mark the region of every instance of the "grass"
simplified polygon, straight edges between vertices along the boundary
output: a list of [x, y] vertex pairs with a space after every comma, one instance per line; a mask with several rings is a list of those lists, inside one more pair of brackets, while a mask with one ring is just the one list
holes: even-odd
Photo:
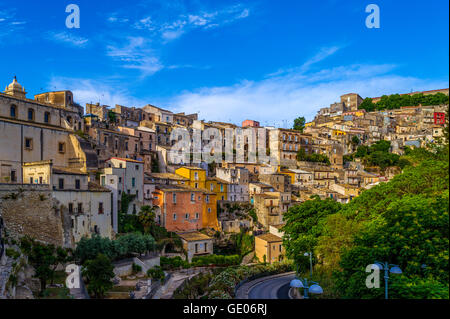
[[69, 299], [68, 292], [65, 287], [61, 288], [48, 288], [46, 289], [43, 297], [40, 297], [40, 299]]
[[54, 284], [65, 284], [67, 276], [67, 274], [63, 271], [55, 271], [54, 278]]
[[108, 291], [110, 292], [130, 292], [135, 290], [135, 286], [115, 286], [110, 290]]

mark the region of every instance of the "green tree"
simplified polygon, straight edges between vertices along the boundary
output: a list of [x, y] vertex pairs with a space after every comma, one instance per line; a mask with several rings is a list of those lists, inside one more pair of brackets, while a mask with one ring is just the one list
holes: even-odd
[[53, 245], [47, 245], [36, 241], [29, 237], [23, 237], [20, 242], [20, 246], [23, 253], [27, 255], [29, 264], [34, 268], [35, 272], [34, 277], [39, 279], [41, 285], [40, 294], [42, 294], [46, 288], [47, 282], [53, 279], [56, 268], [58, 264], [63, 263], [68, 260], [68, 251], [60, 247], [56, 247]]
[[[377, 260], [387, 261], [391, 263], [398, 264], [403, 271], [403, 284], [399, 281], [390, 288], [391, 295], [400, 298], [412, 297], [417, 298], [414, 294], [415, 289], [409, 287], [410, 282], [417, 282], [418, 279], [436, 282], [437, 296], [442, 296], [442, 287], [447, 287], [447, 299], [448, 294], [449, 266], [448, 262], [449, 246], [449, 201], [448, 192], [442, 196], [431, 198], [421, 195], [409, 195], [392, 202], [381, 216], [365, 226], [363, 231], [358, 234], [355, 239], [355, 244], [351, 249], [344, 252], [340, 264], [343, 271], [336, 273], [337, 285], [345, 297], [354, 298], [375, 298], [383, 296], [377, 289], [368, 289], [365, 285], [365, 280], [359, 280], [366, 277], [365, 267]], [[426, 265], [425, 270], [421, 265]]]
[[351, 143], [354, 147], [357, 147], [360, 143], [361, 142], [358, 136], [357, 135], [353, 135], [355, 136], [352, 136]]
[[283, 218], [286, 224], [283, 228], [284, 233], [283, 240], [283, 244], [286, 250], [286, 256], [293, 260], [298, 264], [305, 263], [304, 252], [314, 251], [318, 242], [318, 238], [322, 235], [324, 222], [326, 216], [337, 213], [341, 208], [341, 204], [329, 198], [322, 200], [317, 195], [313, 200], [309, 200], [299, 205], [291, 207], [285, 214]]
[[83, 266], [82, 274], [87, 278], [88, 291], [91, 296], [97, 299], [104, 298], [106, 292], [113, 287], [112, 279], [116, 276], [113, 271], [114, 267], [108, 257], [100, 253], [95, 259], [86, 261], [86, 262]]
[[293, 129], [298, 131], [303, 132], [303, 129], [304, 131], [306, 121], [304, 117], [299, 117], [294, 120], [294, 124]]
[[146, 206], [142, 206], [140, 210], [140, 212], [138, 216], [138, 220], [141, 224], [143, 227], [144, 231], [147, 235], [150, 231], [152, 227], [155, 223], [155, 219], [156, 215], [154, 207]]

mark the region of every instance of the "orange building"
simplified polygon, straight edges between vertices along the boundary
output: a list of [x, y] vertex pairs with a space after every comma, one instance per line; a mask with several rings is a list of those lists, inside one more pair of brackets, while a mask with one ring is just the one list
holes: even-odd
[[158, 185], [153, 193], [153, 205], [156, 206], [156, 217], [158, 224], [170, 231], [174, 232], [198, 230], [203, 228], [203, 212], [205, 205], [205, 195], [203, 194], [203, 190], [197, 189], [183, 185]]

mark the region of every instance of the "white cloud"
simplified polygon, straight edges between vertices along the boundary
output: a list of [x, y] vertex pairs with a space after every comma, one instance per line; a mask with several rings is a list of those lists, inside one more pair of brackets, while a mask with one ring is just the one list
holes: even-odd
[[107, 55], [122, 63], [123, 68], [139, 70], [144, 78], [161, 70], [164, 66], [154, 54], [149, 45], [148, 41], [142, 37], [129, 37], [126, 44], [122, 47], [111, 45], [107, 46]]
[[294, 117], [305, 116], [310, 121], [319, 109], [339, 100], [341, 95], [352, 92], [357, 92], [363, 97], [397, 93], [408, 92], [413, 88], [417, 90], [424, 90], [448, 87], [448, 81], [433, 81], [390, 74], [394, 70], [394, 65], [354, 65], [338, 67], [307, 74], [299, 73], [290, 73], [286, 75], [271, 77], [258, 82], [250, 81], [243, 81], [232, 86], [203, 88], [190, 92], [185, 92], [172, 99], [170, 104], [179, 112], [191, 113], [200, 111], [200, 119], [226, 121], [230, 120], [237, 124], [248, 118], [261, 121], [263, 125], [270, 125], [291, 127]]
[[53, 32], [49, 32], [48, 34], [48, 38], [53, 41], [69, 44], [69, 45], [80, 48], [85, 48], [88, 43], [89, 40], [85, 38], [81, 37], [65, 31], [57, 33]]
[[237, 20], [247, 18], [250, 14], [250, 10], [241, 6], [243, 5], [236, 5], [234, 6], [227, 7], [221, 10], [209, 11], [202, 10], [196, 13], [189, 12], [185, 12], [181, 14], [174, 20], [162, 22], [154, 21], [151, 16], [147, 16], [141, 19], [133, 25], [135, 29], [152, 31], [154, 35], [160, 36], [163, 40], [168, 41], [176, 39], [190, 31], [198, 29], [211, 29], [231, 23]]
[[95, 80], [63, 77], [53, 77], [48, 85], [48, 90], [71, 90], [74, 94], [74, 100], [84, 107], [86, 103], [95, 103], [99, 102], [103, 105], [114, 106], [117, 104], [128, 106], [142, 106], [146, 104], [142, 101], [132, 97], [127, 89], [115, 81], [110, 79]]

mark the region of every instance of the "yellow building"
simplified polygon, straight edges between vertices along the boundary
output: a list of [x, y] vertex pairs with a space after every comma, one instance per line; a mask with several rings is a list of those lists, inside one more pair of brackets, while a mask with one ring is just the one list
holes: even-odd
[[205, 200], [203, 205], [202, 224], [202, 228], [212, 228], [216, 230], [220, 230], [220, 228], [217, 215], [217, 196], [215, 193], [211, 192], [205, 192], [204, 195]]
[[217, 196], [217, 200], [228, 200], [228, 186], [230, 184], [226, 181], [215, 177], [213, 178], [207, 178], [206, 181], [206, 189], [210, 192], [214, 192]]
[[282, 238], [279, 237], [271, 233], [265, 233], [267, 234], [260, 235], [255, 237], [255, 254], [259, 261], [262, 262], [272, 263], [281, 261], [284, 258], [285, 252], [284, 248], [282, 244]]
[[294, 172], [290, 170], [279, 170], [279, 173], [284, 174], [289, 176], [291, 180], [291, 184], [295, 184], [296, 182], [295, 176], [296, 176], [295, 172]]
[[206, 186], [206, 171], [203, 169], [196, 167], [189, 167], [185, 166], [180, 168], [175, 171], [176, 174], [185, 178], [189, 180], [188, 183], [190, 187], [197, 188], [208, 189]]

